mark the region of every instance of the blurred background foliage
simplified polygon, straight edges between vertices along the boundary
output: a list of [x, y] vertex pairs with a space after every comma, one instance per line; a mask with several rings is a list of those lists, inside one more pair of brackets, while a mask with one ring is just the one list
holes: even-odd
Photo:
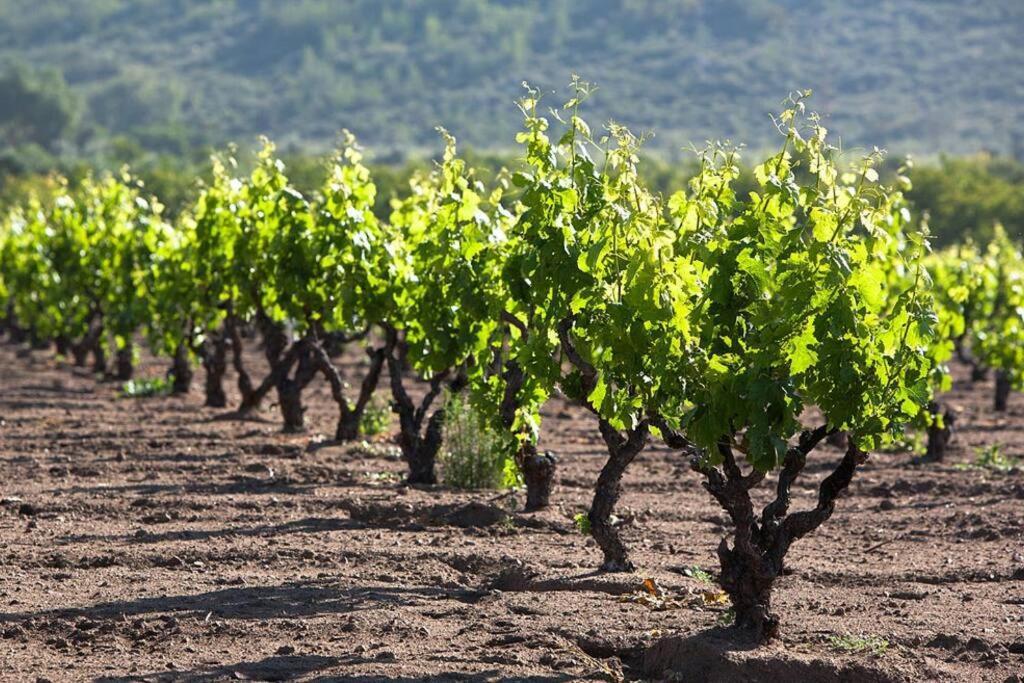
[[813, 102], [853, 159], [874, 144], [889, 149], [895, 167], [905, 153], [916, 155], [911, 198], [929, 214], [937, 240], [948, 243], [969, 231], [985, 234], [998, 219], [1014, 234], [1024, 237], [1024, 49], [1024, 4], [1018, 0], [866, 0], [857, 3], [829, 0], [350, 0], [0, 0], [0, 199], [22, 193], [56, 170], [74, 179], [94, 168], [112, 169], [128, 163], [173, 210], [188, 203], [211, 151], [237, 141], [244, 160], [258, 134], [271, 135], [283, 151], [297, 187], [314, 187], [324, 155], [342, 128], [350, 128], [369, 149], [381, 188], [378, 210], [386, 213], [389, 197], [402, 192], [408, 175], [440, 148], [435, 126], [443, 123], [473, 154], [485, 175], [516, 162], [506, 156], [520, 121], [513, 103], [526, 79], [549, 93], [550, 104], [560, 103], [571, 71], [601, 85], [585, 114], [593, 122], [613, 119], [656, 135], [648, 142], [645, 172], [652, 184], [667, 193], [683, 185], [693, 165], [688, 148], [708, 138], [731, 138], [757, 150], [776, 142], [769, 115], [794, 88], [814, 88]]

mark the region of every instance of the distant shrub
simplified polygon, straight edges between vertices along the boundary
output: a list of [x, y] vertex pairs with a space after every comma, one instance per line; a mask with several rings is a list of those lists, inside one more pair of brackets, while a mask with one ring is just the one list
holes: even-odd
[[389, 427], [391, 423], [391, 406], [389, 401], [384, 397], [379, 394], [375, 394], [368, 404], [367, 404], [360, 423], [360, 433], [365, 436], [374, 436], [385, 432]]
[[444, 440], [440, 460], [443, 481], [446, 485], [460, 489], [495, 489], [513, 487], [517, 481], [517, 470], [498, 436], [488, 428], [469, 402], [462, 396], [456, 394], [448, 396], [445, 409]]

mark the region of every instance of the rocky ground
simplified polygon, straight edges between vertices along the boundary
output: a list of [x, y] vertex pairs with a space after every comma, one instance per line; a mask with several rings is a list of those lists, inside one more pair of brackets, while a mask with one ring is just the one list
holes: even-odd
[[[959, 428], [949, 464], [913, 466], [909, 453], [876, 453], [826, 526], [794, 547], [774, 601], [784, 623], [781, 641], [756, 650], [731, 641], [721, 597], [708, 578], [726, 521], [679, 454], [650, 447], [629, 470], [619, 515], [639, 570], [636, 574], [599, 574], [597, 548], [574, 528], [573, 517], [587, 507], [604, 451], [593, 421], [578, 409], [555, 402], [548, 408], [542, 445], [561, 457], [553, 510], [531, 515], [517, 511], [523, 495], [402, 486], [403, 466], [387, 436], [362, 445], [332, 446], [316, 432], [332, 433], [333, 407], [322, 384], [310, 391], [309, 435], [280, 435], [272, 405], [255, 420], [233, 421], [202, 405], [199, 379], [190, 397], [118, 398], [117, 386], [55, 361], [51, 353], [0, 348], [0, 680], [121, 681], [233, 680], [466, 681], [688, 680], [699, 681], [1024, 681], [1024, 473], [971, 467], [979, 448], [999, 443], [1008, 457], [1024, 456], [1024, 398], [1015, 395], [1005, 417], [990, 412], [991, 383], [959, 382], [948, 399], [959, 411]], [[823, 446], [798, 488], [795, 506], [812, 504], [816, 483], [841, 454]], [[156, 376], [162, 369], [150, 360], [141, 372]]]

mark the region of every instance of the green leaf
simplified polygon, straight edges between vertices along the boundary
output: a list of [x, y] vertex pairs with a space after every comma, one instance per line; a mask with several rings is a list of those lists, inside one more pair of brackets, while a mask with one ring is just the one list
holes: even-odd
[[799, 334], [791, 340], [788, 350], [788, 356], [790, 364], [790, 373], [798, 375], [815, 366], [818, 361], [818, 355], [815, 349], [817, 342], [815, 332], [814, 318], [806, 320]]

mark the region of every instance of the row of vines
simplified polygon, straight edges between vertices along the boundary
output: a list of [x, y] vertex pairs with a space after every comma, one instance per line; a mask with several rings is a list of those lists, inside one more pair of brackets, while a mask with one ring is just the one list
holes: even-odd
[[[127, 174], [86, 180], [7, 211], [0, 229], [0, 301], [5, 307], [4, 328], [13, 340], [48, 347], [117, 379], [130, 379], [140, 343], [172, 361], [168, 375], [176, 392], [188, 392], [196, 363], [204, 369], [206, 405], [226, 407], [228, 369], [238, 384], [238, 416], [257, 411], [273, 391], [285, 431], [305, 428], [303, 391], [319, 377], [328, 383], [337, 406], [336, 440], [355, 440], [374, 394], [386, 377], [410, 484], [434, 485], [447, 396], [462, 393], [496, 435], [525, 483], [528, 511], [548, 506], [557, 462], [539, 445], [540, 407], [555, 393], [587, 408], [607, 449], [586, 525], [603, 553], [602, 569], [623, 572], [634, 568], [613, 517], [625, 471], [650, 443], [660, 441], [683, 455], [735, 527], [718, 549], [721, 587], [732, 601], [737, 626], [759, 641], [771, 638], [779, 628], [770, 597], [791, 545], [826, 521], [869, 452], [915, 428], [930, 432], [929, 456], [941, 458], [953, 416], [935, 398], [949, 380], [943, 363], [955, 353], [999, 377], [999, 406], [1024, 369], [1024, 260], [1003, 235], [986, 249], [965, 246], [942, 254], [929, 254], [926, 227], [912, 218], [900, 186], [885, 186], [875, 169], [880, 153], [844, 160], [800, 94], [776, 120], [782, 149], [756, 166], [757, 191], [738, 197], [739, 151], [713, 144], [699, 152], [700, 170], [687, 186], [666, 199], [649, 191], [638, 172], [640, 139], [616, 124], [596, 136], [580, 114], [590, 87], [575, 81], [571, 101], [545, 115], [533, 90], [519, 103], [525, 124], [517, 139], [525, 165], [484, 187], [457, 152], [455, 140], [444, 131], [445, 153], [432, 172], [413, 178], [407, 197], [394, 201], [388, 222], [374, 217], [375, 184], [351, 135], [330, 159], [323, 186], [307, 197], [293, 189], [272, 144], [266, 141], [251, 172], [242, 174], [229, 154], [218, 156], [193, 208], [170, 224], [157, 200]], [[842, 453], [809, 509], [791, 510], [791, 490], [815, 449], [825, 442], [842, 443]], [[346, 382], [338, 360], [353, 345], [366, 351], [359, 381]], [[752, 492], [777, 471], [769, 503], [757, 511]], [[265, 354], [265, 374], [247, 364], [246, 345]]]

